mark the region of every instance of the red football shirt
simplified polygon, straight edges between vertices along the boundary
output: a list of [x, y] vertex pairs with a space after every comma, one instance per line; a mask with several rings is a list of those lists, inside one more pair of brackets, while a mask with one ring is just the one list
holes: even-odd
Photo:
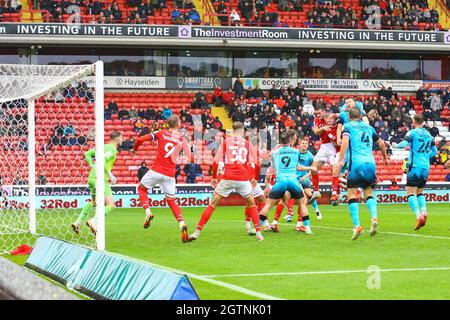
[[[156, 140], [158, 144], [156, 158], [151, 169], [151, 170], [170, 177], [175, 177], [177, 161], [179, 157], [181, 150], [190, 153], [190, 151], [186, 141], [182, 135], [176, 131], [162, 130], [155, 133], [151, 133], [147, 135], [137, 138], [134, 147], [135, 152], [143, 142], [148, 141]], [[191, 158], [189, 153], [187, 159]]]
[[[320, 140], [323, 144], [332, 142], [336, 143], [337, 141], [337, 130], [338, 126], [336, 123], [333, 127], [330, 126], [331, 130], [332, 131], [323, 131], [320, 135]], [[317, 117], [314, 120], [314, 126], [317, 128], [321, 128], [327, 126], [329, 126], [324, 119], [321, 119]]]
[[216, 155], [216, 162], [220, 161], [224, 161], [224, 173], [222, 179], [226, 180], [243, 181], [249, 181], [249, 170], [251, 154], [251, 150], [249, 142], [242, 138], [236, 137], [226, 137], [223, 142]]

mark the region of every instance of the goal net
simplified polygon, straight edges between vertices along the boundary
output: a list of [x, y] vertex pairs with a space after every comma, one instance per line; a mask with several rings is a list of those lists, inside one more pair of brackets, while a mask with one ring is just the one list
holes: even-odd
[[98, 183], [104, 180], [104, 161], [95, 161], [96, 177], [97, 206], [88, 213], [88, 218], [92, 218], [97, 212], [97, 236], [93, 235], [83, 220], [78, 235], [71, 228], [84, 206], [90, 199], [87, 182], [90, 169], [84, 160], [84, 152], [95, 147], [95, 155], [103, 154], [104, 145], [103, 112], [103, 65], [100, 61], [92, 65], [22, 65], [0, 64], [0, 254], [8, 252], [23, 244], [33, 244], [37, 236], [44, 235], [88, 246], [104, 249], [104, 183]]

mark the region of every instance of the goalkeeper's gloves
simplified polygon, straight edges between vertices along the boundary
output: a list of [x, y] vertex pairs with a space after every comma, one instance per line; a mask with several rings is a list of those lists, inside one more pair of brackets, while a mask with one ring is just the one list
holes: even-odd
[[114, 175], [110, 172], [108, 172], [108, 176], [110, 180], [112, 185], [115, 185], [117, 181], [117, 180]]

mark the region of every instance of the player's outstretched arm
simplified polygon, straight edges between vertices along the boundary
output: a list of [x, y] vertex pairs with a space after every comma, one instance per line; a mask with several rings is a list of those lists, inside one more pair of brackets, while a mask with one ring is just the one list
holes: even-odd
[[147, 141], [151, 141], [155, 139], [155, 133], [152, 132], [152, 133], [139, 137], [135, 139], [135, 143], [133, 149], [133, 151], [137, 151], [142, 144]]

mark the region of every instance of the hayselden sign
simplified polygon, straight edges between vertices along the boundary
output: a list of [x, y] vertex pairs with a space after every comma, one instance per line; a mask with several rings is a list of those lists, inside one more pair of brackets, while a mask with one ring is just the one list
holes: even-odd
[[[250, 86], [254, 88], [257, 84], [262, 90], [268, 90], [275, 86], [276, 88], [293, 86], [297, 86], [299, 82], [305, 89], [313, 91], [379, 91], [383, 85], [386, 88], [392, 87], [393, 91], [408, 92], [415, 92], [422, 86], [423, 82], [420, 80], [385, 80], [363, 79], [323, 79], [301, 78], [242, 78], [239, 80], [243, 83], [245, 90]], [[236, 81], [235, 77], [232, 82]]]
[[86, 38], [99, 36], [104, 37], [131, 37], [150, 38], [198, 39], [218, 39], [231, 40], [235, 39], [256, 40], [287, 40], [337, 42], [359, 41], [364, 42], [392, 42], [426, 44], [450, 44], [449, 34], [444, 32], [425, 31], [427, 32], [397, 30], [393, 31], [383, 30], [355, 30], [307, 28], [307, 29], [260, 27], [222, 27], [200, 26], [166, 26], [144, 25], [132, 25], [122, 24], [118, 25], [76, 24], [43, 24], [33, 23], [29, 24], [19, 23], [5, 23], [0, 25], [0, 40], [5, 36], [23, 35], [28, 36], [69, 36]]

